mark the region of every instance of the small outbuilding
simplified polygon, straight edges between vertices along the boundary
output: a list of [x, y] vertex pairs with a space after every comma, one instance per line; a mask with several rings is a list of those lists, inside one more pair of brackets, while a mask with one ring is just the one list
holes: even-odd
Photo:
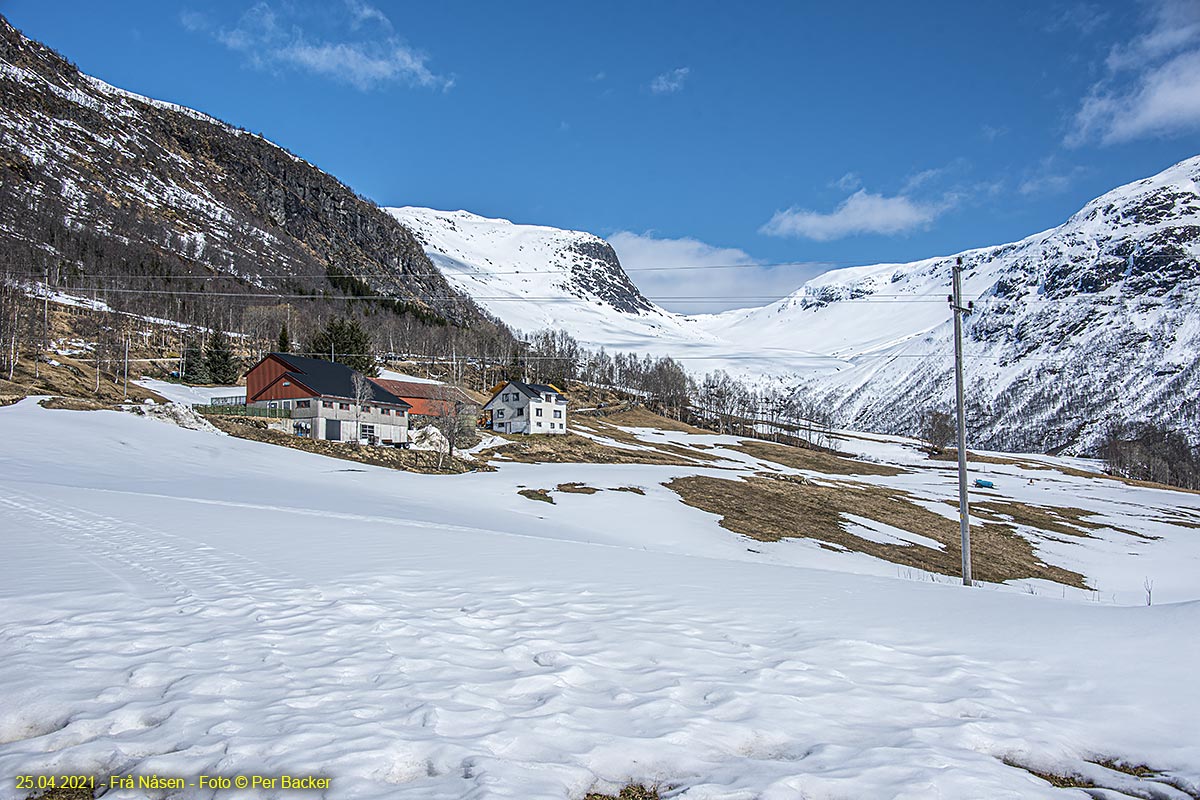
[[452, 414], [473, 420], [478, 417], [481, 405], [460, 388], [439, 382], [373, 378], [374, 382], [401, 399], [410, 404], [410, 424], [415, 426], [421, 423], [444, 418]]

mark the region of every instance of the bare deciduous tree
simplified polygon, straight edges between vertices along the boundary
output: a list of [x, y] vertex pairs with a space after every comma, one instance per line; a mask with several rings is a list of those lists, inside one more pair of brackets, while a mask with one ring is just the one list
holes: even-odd
[[352, 389], [354, 396], [355, 431], [354, 446], [359, 446], [362, 438], [362, 417], [366, 407], [374, 396], [373, 383], [361, 373], [356, 371], [352, 378]]

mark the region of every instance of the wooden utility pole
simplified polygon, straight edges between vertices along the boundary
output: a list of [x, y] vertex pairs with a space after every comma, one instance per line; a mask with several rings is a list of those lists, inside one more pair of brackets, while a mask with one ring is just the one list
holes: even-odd
[[971, 309], [973, 303], [963, 307], [961, 286], [962, 258], [958, 257], [953, 269], [953, 294], [949, 299], [953, 310], [955, 351], [958, 469], [960, 524], [962, 560], [962, 579], [965, 586], [972, 586], [967, 476], [967, 459], [965, 425], [962, 326], [962, 316]]
[[127, 332], [124, 345], [124, 385], [123, 392], [125, 400], [128, 400], [128, 383], [129, 361], [129, 355], [130, 339], [132, 334]]

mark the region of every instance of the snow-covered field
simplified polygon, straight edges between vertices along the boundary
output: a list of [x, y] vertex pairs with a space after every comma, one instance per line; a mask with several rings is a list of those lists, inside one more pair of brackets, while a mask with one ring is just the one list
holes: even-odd
[[[1116, 552], [1120, 538], [1100, 536], [1091, 555], [1070, 555], [1132, 594], [1148, 558], [1160, 572], [1153, 607], [1090, 602], [1079, 592], [1036, 594], [897, 579], [893, 567], [861, 554], [831, 553], [800, 539], [753, 547], [659, 485], [677, 474], [737, 472], [725, 462], [706, 467], [500, 463], [498, 472], [446, 477], [399, 473], [112, 412], [51, 411], [30, 400], [0, 410], [0, 519], [7, 576], [0, 586], [0, 774], [319, 774], [333, 777], [329, 798], [573, 798], [632, 782], [659, 783], [667, 796], [692, 798], [1076, 797], [1005, 761], [1044, 771], [1090, 775], [1101, 786], [1137, 785], [1138, 796], [1188, 797], [1184, 792], [1090, 764], [1112, 758], [1163, 770], [1194, 794], [1200, 779], [1200, 700], [1194, 681], [1200, 626], [1194, 528], [1166, 528], [1136, 556]], [[1196, 511], [1200, 497], [1044, 472], [1032, 488], [1136, 526], [1150, 525], [1153, 508]], [[515, 492], [565, 481], [603, 488], [638, 486], [647, 493], [555, 494], [555, 505], [530, 501]], [[942, 473], [912, 473], [889, 479], [912, 482], [914, 492], [950, 492]], [[875, 458], [900, 457], [903, 445], [878, 437], [855, 441]], [[1016, 494], [1019, 467], [995, 465], [993, 474]], [[638, 437], [687, 441], [688, 434], [642, 430]], [[0, 798], [24, 797], [6, 777]], [[145, 797], [121, 789], [105, 797]]]
[[207, 405], [215, 397], [235, 397], [245, 398], [246, 390], [245, 386], [195, 386], [149, 378], [145, 378], [133, 382], [150, 390], [174, 403], [193, 405]]

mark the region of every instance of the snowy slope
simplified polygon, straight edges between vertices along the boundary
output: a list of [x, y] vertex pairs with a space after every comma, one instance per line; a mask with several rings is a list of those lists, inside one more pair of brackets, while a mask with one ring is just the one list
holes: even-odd
[[[0, 410], [0, 526], [5, 532], [6, 579], [0, 586], [0, 680], [0, 769], [6, 774], [318, 774], [333, 777], [326, 798], [579, 799], [589, 790], [615, 791], [627, 781], [660, 783], [679, 798], [1011, 797], [1056, 799], [1064, 794], [1012, 763], [1134, 788], [1142, 796], [1185, 798], [1183, 792], [1089, 763], [1109, 759], [1148, 764], [1193, 793], [1200, 779], [1200, 743], [1191, 734], [1200, 709], [1194, 682], [1200, 603], [1126, 608], [756, 562], [705, 514], [649, 496], [610, 491], [550, 507], [515, 495], [516, 485], [552, 485], [584, 468], [594, 485], [654, 484], [671, 467], [505, 465], [500, 472], [447, 477], [402, 474], [108, 412], [47, 411], [28, 401]], [[0, 786], [2, 800], [24, 798], [10, 779]], [[116, 800], [146, 795], [119, 789], [104, 796]], [[219, 797], [227, 792], [189, 790], [186, 797]]]
[[736, 311], [697, 320], [705, 330], [747, 348], [761, 340], [812, 348], [849, 362], [849, 367], [812, 377], [807, 384], [834, 405], [847, 425], [897, 432], [914, 429], [914, 416], [926, 405], [950, 402], [952, 385], [951, 329], [946, 298], [956, 257], [964, 259], [964, 295], [975, 302], [975, 311], [965, 322], [974, 442], [1000, 448], [1077, 449], [1096, 443], [1109, 419], [1156, 419], [1184, 429], [1200, 440], [1200, 414], [1193, 400], [1200, 388], [1200, 316], [1197, 312], [1200, 283], [1200, 160], [1197, 156], [1150, 178], [1123, 186], [1092, 201], [1063, 225], [1019, 242], [905, 264], [887, 264], [831, 271], [808, 282], [792, 295], [764, 308]]
[[711, 341], [676, 315], [663, 310], [644, 297], [625, 274], [610, 244], [592, 234], [487, 218], [464, 211], [442, 211], [413, 207], [384, 209], [417, 236], [427, 254], [452, 285], [475, 299], [479, 304], [513, 328], [529, 333], [544, 329], [565, 329], [580, 341], [594, 347], [605, 346], [624, 350], [664, 336], [673, 340]]
[[972, 444], [999, 449], [1082, 452], [1094, 447], [1110, 419], [1166, 421], [1200, 441], [1200, 410], [1192, 400], [1200, 388], [1200, 194], [1200, 156], [1094, 199], [1063, 225], [1014, 243], [904, 264], [884, 264], [836, 270], [810, 280], [790, 296], [764, 307], [684, 318], [641, 302], [631, 309], [604, 300], [606, 290], [628, 296], [632, 286], [613, 256], [593, 272], [596, 282], [581, 286], [569, 255], [576, 242], [600, 240], [587, 234], [485, 219], [466, 213], [393, 208], [392, 213], [418, 232], [429, 255], [453, 283], [517, 328], [560, 327], [590, 346], [676, 356], [696, 375], [719, 368], [753, 382], [770, 383], [817, 395], [846, 426], [896, 433], [913, 433], [921, 410], [950, 400], [953, 383], [950, 315], [946, 300], [955, 258], [965, 261], [964, 292], [977, 306], [966, 325]]

